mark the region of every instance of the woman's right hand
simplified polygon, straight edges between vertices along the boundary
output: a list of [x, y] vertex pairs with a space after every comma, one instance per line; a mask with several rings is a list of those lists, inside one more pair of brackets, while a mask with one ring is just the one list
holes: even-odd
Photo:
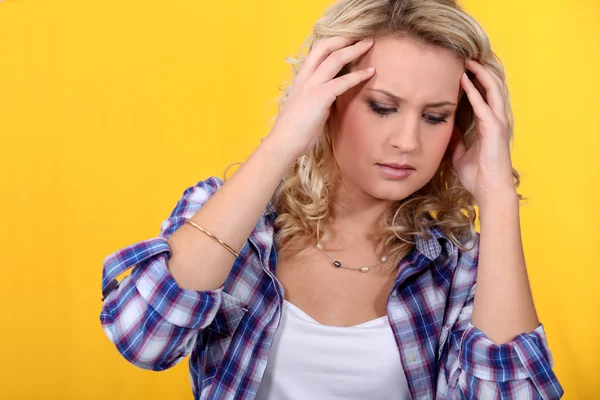
[[355, 86], [373, 76], [374, 72], [372, 68], [354, 71], [339, 77], [334, 78], [344, 66], [364, 54], [372, 47], [373, 39], [365, 39], [358, 42], [354, 39], [343, 37], [332, 37], [316, 42], [309, 54], [303, 66], [292, 83], [292, 87], [271, 131], [265, 140], [277, 142], [279, 149], [285, 149], [294, 160], [310, 151], [316, 144], [323, 130], [324, 125], [330, 114], [330, 108], [338, 96]]

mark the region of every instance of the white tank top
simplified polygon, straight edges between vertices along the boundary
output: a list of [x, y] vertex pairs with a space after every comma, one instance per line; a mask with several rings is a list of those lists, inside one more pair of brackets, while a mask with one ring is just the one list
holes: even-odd
[[256, 400], [303, 400], [308, 399], [331, 400], [365, 400], [411, 399], [397, 346], [387, 316], [383, 317], [351, 327], [334, 327], [321, 324], [290, 302], [284, 300], [280, 324], [277, 330], [269, 355], [267, 367], [257, 394]]

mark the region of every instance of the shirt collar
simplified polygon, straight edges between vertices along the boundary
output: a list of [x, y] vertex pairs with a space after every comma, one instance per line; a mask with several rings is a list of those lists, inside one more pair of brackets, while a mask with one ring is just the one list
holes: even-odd
[[429, 238], [417, 236], [416, 243], [416, 247], [418, 251], [424, 255], [429, 259], [433, 261], [439, 257], [443, 249], [441, 241], [447, 239], [442, 230], [437, 226], [431, 226], [427, 228]]
[[274, 215], [276, 214], [276, 210], [275, 207], [271, 201], [269, 201], [269, 202], [264, 213], [268, 216]]

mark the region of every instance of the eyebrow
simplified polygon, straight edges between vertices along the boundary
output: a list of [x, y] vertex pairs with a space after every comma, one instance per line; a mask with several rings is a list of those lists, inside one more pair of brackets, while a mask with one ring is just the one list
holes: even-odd
[[[366, 90], [379, 92], [384, 94], [397, 102], [401, 102], [403, 99], [400, 97], [386, 90], [382, 89], [374, 89], [370, 88]], [[456, 105], [456, 103], [448, 101], [440, 101], [442, 102], [432, 103], [426, 104], [426, 107], [440, 107], [448, 105]]]

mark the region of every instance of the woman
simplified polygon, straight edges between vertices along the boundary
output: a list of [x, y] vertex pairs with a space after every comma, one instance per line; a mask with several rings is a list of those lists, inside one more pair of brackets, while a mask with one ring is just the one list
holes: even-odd
[[[104, 306], [100, 319], [108, 336], [125, 358], [141, 368], [164, 370], [190, 354], [191, 378], [195, 399], [308, 399], [559, 398], [564, 393], [552, 371], [552, 361], [543, 330], [536, 315], [526, 272], [519, 227], [519, 174], [512, 168], [510, 156], [511, 112], [502, 68], [479, 25], [451, 0], [340, 0], [329, 9], [308, 40], [308, 55], [293, 59], [295, 78], [282, 99], [279, 115], [269, 135], [227, 183], [212, 177], [187, 189], [162, 228], [159, 236], [117, 251], [105, 259], [103, 282]], [[480, 209], [481, 235], [474, 230], [475, 205]], [[114, 278], [131, 267], [133, 272], [119, 283]]]

